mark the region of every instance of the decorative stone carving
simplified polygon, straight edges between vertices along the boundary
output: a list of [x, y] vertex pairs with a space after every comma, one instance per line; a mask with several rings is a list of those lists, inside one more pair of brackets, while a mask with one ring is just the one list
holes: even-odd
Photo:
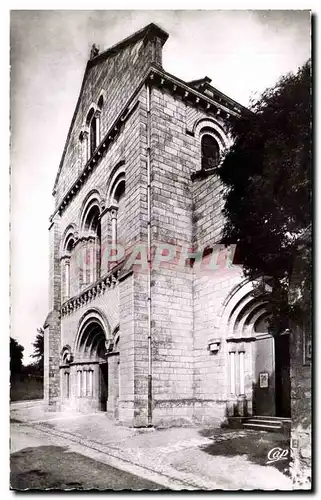
[[96, 57], [99, 53], [99, 49], [96, 45], [95, 42], [92, 46], [90, 53], [90, 60]]

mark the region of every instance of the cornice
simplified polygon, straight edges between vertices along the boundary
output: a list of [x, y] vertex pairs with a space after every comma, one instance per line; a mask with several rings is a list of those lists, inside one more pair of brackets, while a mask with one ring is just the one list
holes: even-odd
[[216, 89], [214, 89], [215, 95], [216, 98], [212, 98], [199, 91], [189, 84], [170, 74], [163, 70], [163, 68], [152, 62], [149, 78], [149, 81], [161, 87], [164, 87], [174, 95], [179, 96], [193, 106], [202, 108], [209, 114], [211, 113], [224, 119], [226, 119], [232, 116], [238, 117], [245, 112], [248, 113], [252, 113], [248, 109], [227, 96]]
[[[50, 218], [50, 223], [56, 214], [61, 215], [64, 210], [80, 190], [82, 186], [90, 175], [100, 163], [107, 151], [119, 134], [123, 126], [133, 112], [135, 111], [139, 104], [139, 100], [132, 102], [136, 96], [137, 92], [136, 92], [129, 102], [121, 112], [111, 126], [104, 138], [98, 146], [71, 187], [64, 196], [56, 209]], [[56, 194], [54, 190], [53, 195]]]
[[162, 67], [152, 63], [141, 82], [115, 120], [78, 177], [71, 187], [63, 197], [55, 211], [50, 218], [50, 223], [56, 214], [61, 215], [64, 210], [80, 190], [82, 186], [100, 162], [115, 139], [116, 139], [125, 123], [138, 106], [140, 101], [136, 98], [139, 92], [145, 83], [165, 88], [175, 96], [184, 100], [194, 107], [199, 108], [206, 112], [209, 116], [227, 119], [231, 116], [239, 117], [244, 111], [251, 113], [248, 109], [237, 103], [215, 89], [216, 93], [219, 97], [220, 102], [203, 94], [185, 82], [164, 71]]
[[75, 311], [91, 302], [93, 300], [98, 296], [103, 295], [108, 289], [113, 288], [117, 285], [133, 272], [132, 268], [128, 270], [127, 269], [123, 270], [123, 268], [125, 261], [123, 261], [117, 265], [109, 272], [107, 274], [90, 285], [79, 294], [69, 299], [62, 304], [60, 312], [62, 318], [71, 314]]

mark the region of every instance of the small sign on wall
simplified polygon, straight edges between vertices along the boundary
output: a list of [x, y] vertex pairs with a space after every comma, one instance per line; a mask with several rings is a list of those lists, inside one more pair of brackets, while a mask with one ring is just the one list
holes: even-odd
[[268, 388], [269, 382], [269, 377], [268, 372], [263, 372], [259, 374], [259, 384], [260, 388]]

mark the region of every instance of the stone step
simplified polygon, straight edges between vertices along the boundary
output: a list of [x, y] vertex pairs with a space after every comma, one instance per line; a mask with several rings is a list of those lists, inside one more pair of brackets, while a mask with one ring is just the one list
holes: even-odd
[[254, 420], [264, 420], [268, 419], [272, 421], [272, 420], [275, 421], [282, 422], [286, 421], [291, 422], [291, 418], [285, 417], [281, 417], [265, 415], [260, 416], [254, 415], [256, 416], [248, 417]]
[[255, 418], [249, 418], [243, 423], [249, 424], [268, 425], [272, 425], [280, 427], [282, 427], [282, 421], [276, 421], [272, 419], [267, 418], [265, 419], [256, 420]]
[[257, 430], [276, 431], [281, 431], [282, 429], [282, 425], [278, 425], [258, 423], [243, 423], [243, 427], [249, 429]]

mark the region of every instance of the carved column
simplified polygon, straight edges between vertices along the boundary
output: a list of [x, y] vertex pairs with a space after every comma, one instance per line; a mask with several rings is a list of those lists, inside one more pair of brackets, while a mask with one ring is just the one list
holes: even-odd
[[87, 238], [83, 237], [81, 241], [80, 254], [80, 290], [83, 290], [88, 284], [89, 283], [88, 278], [89, 258], [87, 244]]
[[89, 159], [90, 156], [89, 151], [89, 134], [87, 130], [83, 132], [83, 155], [84, 165], [86, 164]]
[[117, 254], [118, 250], [117, 245], [117, 221], [118, 207], [113, 205], [109, 207], [109, 208], [111, 224], [111, 245], [110, 258], [109, 269], [112, 269], [117, 263]]
[[110, 251], [109, 248], [111, 240], [110, 226], [109, 215], [109, 210], [103, 206], [100, 216], [101, 238], [101, 248], [100, 253], [101, 251], [100, 262], [100, 273], [102, 277], [108, 270], [108, 264]]
[[100, 110], [97, 110], [95, 113], [95, 117], [96, 135], [96, 143], [95, 147], [97, 147], [100, 143], [101, 139], [100, 135], [100, 128], [101, 114]]
[[89, 256], [89, 263], [87, 272], [88, 282], [89, 283], [93, 283], [96, 279], [96, 240], [95, 236], [92, 235], [88, 237], [87, 248], [87, 249]]
[[61, 299], [62, 297], [61, 303], [65, 302], [69, 298], [70, 294], [70, 255], [66, 255], [61, 258]]

